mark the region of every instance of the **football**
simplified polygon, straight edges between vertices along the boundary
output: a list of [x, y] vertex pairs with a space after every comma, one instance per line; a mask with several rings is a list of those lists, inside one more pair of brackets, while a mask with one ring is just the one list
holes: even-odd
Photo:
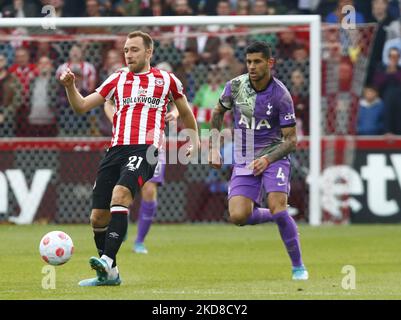
[[42, 259], [47, 263], [51, 265], [61, 265], [67, 262], [71, 257], [73, 253], [74, 249], [73, 241], [69, 235], [62, 231], [51, 231], [43, 236], [40, 242], [39, 247], [39, 251]]

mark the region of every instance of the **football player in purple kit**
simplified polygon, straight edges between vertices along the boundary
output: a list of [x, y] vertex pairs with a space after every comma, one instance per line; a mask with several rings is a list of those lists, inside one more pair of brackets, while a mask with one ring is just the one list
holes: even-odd
[[[228, 192], [230, 220], [240, 226], [257, 224], [271, 221], [276, 223], [292, 263], [292, 280], [307, 280], [309, 276], [302, 260], [299, 236], [297, 226], [293, 218], [288, 214], [287, 207], [288, 195], [290, 191], [290, 153], [296, 150], [297, 139], [296, 130], [296, 122], [293, 103], [290, 93], [281, 81], [270, 75], [274, 64], [269, 43], [257, 41], [249, 45], [246, 50], [246, 61], [248, 73], [228, 81], [218, 103], [213, 112], [211, 122], [211, 128], [220, 131], [223, 121], [224, 113], [229, 110], [233, 110], [234, 122], [234, 166]], [[209, 148], [209, 164], [213, 167], [219, 169], [223, 163], [218, 147], [218, 139], [211, 137]], [[262, 186], [267, 194], [267, 201], [269, 209], [258, 207], [261, 203]]]

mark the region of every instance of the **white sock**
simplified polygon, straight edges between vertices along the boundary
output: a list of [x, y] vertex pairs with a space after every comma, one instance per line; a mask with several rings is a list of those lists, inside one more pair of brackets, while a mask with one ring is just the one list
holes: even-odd
[[114, 260], [109, 257], [108, 256], [103, 254], [101, 257], [101, 259], [105, 260], [109, 268], [110, 271], [112, 269], [112, 265]]
[[108, 275], [108, 279], [116, 279], [119, 273], [118, 268], [116, 265], [115, 267], [111, 269]]

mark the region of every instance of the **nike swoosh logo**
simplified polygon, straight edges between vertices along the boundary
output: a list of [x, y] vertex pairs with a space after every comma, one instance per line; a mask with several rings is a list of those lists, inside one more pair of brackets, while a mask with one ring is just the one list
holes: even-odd
[[287, 184], [285, 183], [279, 183], [276, 185], [281, 186], [283, 186]]

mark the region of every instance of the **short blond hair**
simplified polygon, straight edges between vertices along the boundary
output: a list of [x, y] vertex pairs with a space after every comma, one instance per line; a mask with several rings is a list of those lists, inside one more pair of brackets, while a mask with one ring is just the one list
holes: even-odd
[[127, 38], [129, 39], [137, 37], [141, 37], [142, 38], [146, 49], [152, 49], [153, 51], [153, 40], [151, 36], [149, 34], [138, 30], [139, 31], [134, 31], [128, 34]]

